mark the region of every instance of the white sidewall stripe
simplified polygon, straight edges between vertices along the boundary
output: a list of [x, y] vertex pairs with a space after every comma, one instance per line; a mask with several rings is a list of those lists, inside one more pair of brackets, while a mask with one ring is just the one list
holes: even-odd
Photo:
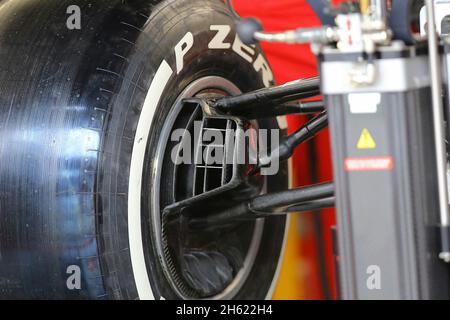
[[154, 296], [147, 271], [143, 246], [141, 222], [141, 192], [143, 171], [145, 154], [151, 126], [156, 110], [166, 86], [174, 71], [164, 59], [155, 75], [148, 92], [140, 115], [133, 147], [131, 163], [128, 196], [128, 222], [129, 244], [133, 273], [139, 297], [142, 300], [154, 300]]
[[[141, 202], [142, 180], [146, 149], [148, 142], [151, 127], [157, 106], [159, 105], [162, 95], [168, 83], [174, 72], [168, 63], [164, 60], [159, 67], [154, 77], [144, 102], [143, 108], [140, 115], [132, 151], [132, 156], [130, 170], [128, 197], [128, 223], [129, 247], [134, 278], [139, 298], [142, 300], [153, 300], [155, 299], [151, 286], [149, 277], [146, 266], [142, 235], [141, 214]], [[269, 298], [273, 293], [280, 270], [285, 248], [287, 231], [286, 230], [282, 253], [280, 257], [275, 277], [272, 282], [271, 288], [268, 293]], [[286, 118], [278, 117], [278, 122], [281, 129], [287, 128]]]

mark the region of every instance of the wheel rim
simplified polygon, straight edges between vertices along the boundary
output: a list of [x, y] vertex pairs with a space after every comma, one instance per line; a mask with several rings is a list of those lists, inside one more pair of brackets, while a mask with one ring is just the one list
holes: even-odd
[[[234, 95], [242, 92], [231, 82], [221, 77], [212, 76], [199, 79], [190, 84], [178, 97], [169, 112], [162, 129], [156, 153], [153, 162], [153, 184], [150, 197], [153, 240], [160, 263], [167, 280], [174, 292], [182, 299], [229, 299], [234, 298], [244, 284], [253, 266], [260, 244], [264, 226], [264, 220], [242, 223], [238, 225], [200, 233], [188, 232], [184, 225], [183, 217], [171, 225], [163, 221], [161, 211], [168, 204], [173, 203], [175, 198], [185, 196], [190, 193], [196, 193], [196, 183], [192, 185], [191, 190], [186, 190], [185, 194], [178, 191], [177, 175], [179, 169], [174, 164], [172, 170], [167, 169], [172, 161], [168, 158], [169, 140], [174, 129], [178, 129], [180, 124], [185, 128], [190, 126], [197, 117], [201, 117], [201, 110], [183, 110], [182, 99], [202, 95]], [[161, 181], [167, 181], [173, 178], [173, 183], [161, 184]]]

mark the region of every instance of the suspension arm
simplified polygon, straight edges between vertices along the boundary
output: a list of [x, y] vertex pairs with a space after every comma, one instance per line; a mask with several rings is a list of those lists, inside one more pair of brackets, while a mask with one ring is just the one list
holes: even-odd
[[288, 103], [317, 96], [321, 94], [319, 85], [320, 81], [318, 77], [314, 77], [297, 81], [280, 86], [262, 89], [237, 96], [226, 97], [217, 99], [186, 99], [184, 103], [195, 103], [200, 104], [206, 117], [224, 116], [245, 118], [249, 120], [266, 118], [295, 113], [306, 113], [319, 112], [324, 109], [323, 102], [319, 101]]
[[335, 202], [334, 195], [334, 183], [326, 183], [317, 185], [294, 189], [260, 196], [248, 201], [227, 209], [222, 210], [221, 212], [203, 217], [196, 217], [191, 219], [189, 224], [191, 228], [207, 228], [211, 226], [223, 225], [238, 220], [249, 220], [276, 215], [285, 214], [292, 212], [301, 212], [326, 208], [334, 207]]
[[270, 105], [256, 105], [249, 108], [235, 109], [232, 113], [224, 115], [227, 116], [231, 115], [244, 118], [248, 120], [255, 120], [262, 119], [271, 118], [279, 116], [294, 115], [294, 114], [301, 115], [320, 113], [325, 110], [324, 102], [321, 100], [317, 100], [315, 101], [300, 101]]
[[262, 89], [237, 96], [225, 97], [214, 102], [214, 107], [226, 113], [228, 112], [232, 112], [234, 109], [257, 104], [258, 105], [272, 103], [280, 101], [289, 101], [292, 96], [294, 100], [304, 98], [306, 98], [320, 94], [320, 81], [319, 77], [314, 77], [288, 83], [284, 85]]
[[279, 146], [272, 150], [270, 155], [266, 157], [262, 157], [258, 166], [258, 168], [270, 166], [274, 161], [282, 161], [286, 160], [291, 157], [294, 152], [295, 148], [302, 143], [312, 138], [322, 130], [328, 126], [328, 115], [326, 112], [322, 112], [320, 115], [314, 118], [301, 128], [291, 135], [287, 137], [281, 142]]

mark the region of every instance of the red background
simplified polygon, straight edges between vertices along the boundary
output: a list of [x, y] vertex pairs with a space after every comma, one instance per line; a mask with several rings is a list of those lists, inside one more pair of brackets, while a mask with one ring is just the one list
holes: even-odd
[[[335, 225], [335, 217], [334, 210], [323, 210], [320, 212], [310, 213], [292, 216], [288, 243], [286, 255], [277, 289], [275, 293], [275, 299], [336, 299], [336, 285], [332, 253], [331, 232], [330, 227]], [[266, 31], [279, 31], [304, 27], [320, 26], [320, 21], [306, 0], [233, 0], [233, 4], [238, 13], [244, 17], [250, 16], [258, 18], [262, 23]], [[277, 83], [282, 84], [289, 81], [318, 75], [315, 56], [311, 53], [309, 45], [261, 44], [274, 71]], [[332, 172], [330, 154], [329, 135], [327, 130], [313, 140], [297, 149], [292, 163], [294, 172], [293, 181], [294, 186], [332, 180]], [[289, 130], [294, 131], [308, 119], [304, 117], [294, 116], [288, 118]]]

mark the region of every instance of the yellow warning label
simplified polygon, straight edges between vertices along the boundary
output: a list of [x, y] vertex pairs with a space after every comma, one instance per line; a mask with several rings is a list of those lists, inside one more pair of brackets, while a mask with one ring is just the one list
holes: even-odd
[[375, 141], [368, 129], [364, 128], [359, 139], [357, 146], [358, 149], [375, 149], [377, 146]]

